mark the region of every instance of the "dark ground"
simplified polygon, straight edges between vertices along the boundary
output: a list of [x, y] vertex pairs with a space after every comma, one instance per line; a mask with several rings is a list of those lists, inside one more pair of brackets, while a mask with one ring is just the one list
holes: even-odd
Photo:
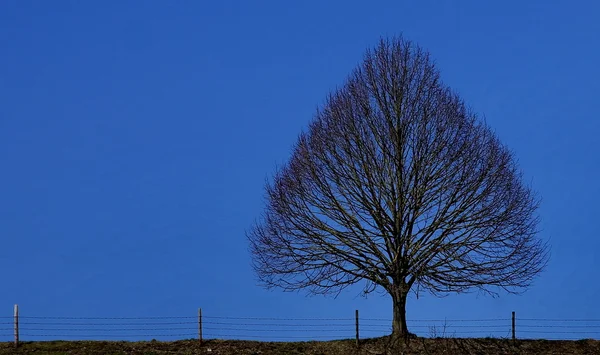
[[243, 354], [248, 355], [289, 355], [293, 354], [336, 355], [419, 354], [478, 354], [482, 355], [511, 354], [589, 354], [600, 355], [600, 341], [594, 340], [566, 341], [532, 340], [518, 340], [514, 342], [504, 339], [456, 339], [452, 338], [436, 339], [421, 338], [411, 340], [409, 346], [394, 351], [386, 350], [387, 338], [361, 340], [360, 350], [356, 348], [355, 342], [351, 340], [324, 342], [271, 343], [267, 342], [235, 341], [209, 340], [200, 345], [197, 340], [186, 340], [171, 342], [150, 341], [146, 342], [88, 341], [75, 341], [25, 342], [16, 350], [12, 343], [0, 343], [0, 354], [158, 354], [200, 354], [223, 355]]

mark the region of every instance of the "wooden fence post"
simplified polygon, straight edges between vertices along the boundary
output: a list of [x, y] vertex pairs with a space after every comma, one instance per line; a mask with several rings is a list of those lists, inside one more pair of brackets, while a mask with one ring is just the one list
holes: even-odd
[[202, 330], [202, 309], [200, 308], [198, 308], [198, 338], [201, 345], [203, 341]]
[[359, 344], [359, 311], [357, 310], [355, 310], [355, 317], [356, 335], [356, 345], [358, 348]]
[[16, 303], [14, 306], [14, 344], [15, 348], [17, 348], [19, 344], [19, 317], [18, 306]]
[[512, 313], [512, 340], [514, 341], [516, 338], [516, 318], [514, 310]]

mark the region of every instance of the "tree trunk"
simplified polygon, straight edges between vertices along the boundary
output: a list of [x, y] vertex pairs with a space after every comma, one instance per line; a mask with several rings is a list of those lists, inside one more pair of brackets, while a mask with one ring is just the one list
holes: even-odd
[[406, 308], [407, 292], [400, 290], [396, 290], [392, 293], [393, 307], [392, 336], [393, 338], [398, 339], [409, 339], [409, 334], [406, 319]]

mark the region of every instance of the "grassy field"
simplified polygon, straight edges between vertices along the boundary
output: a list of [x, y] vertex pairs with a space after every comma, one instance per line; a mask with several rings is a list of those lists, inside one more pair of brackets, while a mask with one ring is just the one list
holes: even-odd
[[170, 342], [149, 341], [142, 342], [90, 341], [67, 341], [25, 342], [16, 350], [12, 343], [0, 343], [0, 354], [158, 354], [200, 354], [223, 355], [243, 354], [250, 355], [280, 355], [303, 354], [322, 355], [363, 354], [367, 355], [386, 354], [476, 354], [480, 355], [523, 354], [600, 354], [600, 341], [594, 340], [566, 341], [531, 340], [519, 340], [515, 342], [502, 339], [455, 339], [451, 338], [437, 339], [420, 338], [411, 340], [409, 345], [400, 350], [386, 351], [387, 338], [364, 339], [357, 350], [354, 340], [349, 340], [322, 342], [262, 342], [211, 340], [205, 342], [201, 345], [195, 340], [185, 340]]

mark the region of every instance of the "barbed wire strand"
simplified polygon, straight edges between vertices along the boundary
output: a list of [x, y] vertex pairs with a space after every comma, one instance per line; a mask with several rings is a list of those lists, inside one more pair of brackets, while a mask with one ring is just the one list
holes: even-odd
[[[90, 320], [161, 320], [184, 319], [198, 319], [193, 316], [147, 317], [62, 317], [40, 316], [19, 316], [19, 320], [33, 319], [38, 320], [79, 320], [83, 321]], [[203, 316], [203, 319], [247, 320], [270, 321], [331, 321], [350, 322], [354, 323], [355, 318], [275, 318], [245, 317], [213, 317]], [[511, 321], [511, 318], [493, 318], [489, 319], [410, 319], [406, 322], [490, 322]], [[600, 319], [558, 319], [536, 318], [516, 318], [517, 321], [546, 322], [584, 322], [599, 323]], [[392, 319], [376, 318], [359, 318], [359, 321], [386, 322], [392, 322]], [[172, 322], [173, 324], [196, 323], [193, 321], [188, 321], [186, 322]], [[0, 317], [0, 319], [13, 319], [13, 317]], [[13, 324], [13, 322], [0, 322], [0, 324]], [[256, 323], [252, 325], [260, 325], [260, 323]], [[339, 324], [331, 324], [334, 326]]]
[[[511, 318], [493, 318], [489, 319], [408, 319], [407, 322], [463, 322], [483, 322], [506, 321], [511, 321]], [[375, 321], [384, 322], [382, 321], [391, 322], [393, 319], [371, 318], [359, 318], [359, 320], [370, 321]]]
[[208, 316], [204, 316], [201, 318], [212, 319], [220, 319], [243, 320], [267, 320], [272, 321], [270, 320], [289, 321], [354, 321], [354, 318], [275, 318], [269, 317], [265, 318], [259, 317], [224, 317]]
[[125, 335], [116, 335], [112, 334], [108, 335], [97, 334], [91, 335], [85, 335], [79, 334], [75, 335], [71, 334], [22, 334], [23, 336], [32, 337], [71, 337], [75, 336], [80, 337], [107, 337], [120, 338], [143, 337], [176, 337], [193, 336], [197, 336], [197, 333], [184, 333], [182, 334], [145, 334], [141, 335], [137, 334]]
[[600, 328], [600, 325], [590, 325], [592, 326], [586, 325], [526, 325], [520, 324], [519, 323], [518, 328]]
[[588, 332], [582, 331], [534, 331], [522, 330], [524, 331], [520, 331], [520, 333], [526, 333], [545, 334], [600, 334], [600, 331], [592, 331]]
[[41, 316], [19, 316], [19, 319], [38, 319], [61, 320], [158, 320], [162, 319], [166, 320], [173, 319], [198, 319], [194, 316], [169, 316], [147, 317], [63, 317]]
[[85, 328], [55, 328], [49, 329], [51, 328], [20, 328], [20, 330], [29, 331], [67, 331], [65, 332], [74, 331], [106, 331], [110, 332], [115, 331], [159, 331], [187, 330], [194, 330], [198, 328], [182, 327], [177, 327], [175, 328], [139, 328], [135, 329], [127, 328], [103, 328], [99, 329]]
[[[173, 325], [194, 324], [198, 324], [198, 321], [175, 322], [166, 322], [136, 323], [89, 323], [67, 322], [25, 322], [19, 321], [20, 325], [46, 325], [77, 326], [112, 326], [116, 325], [121, 326], [138, 326], [161, 325]], [[14, 324], [12, 323], [5, 323], [8, 324]]]
[[600, 322], [600, 319], [559, 319], [553, 318], [555, 319], [547, 318], [518, 318], [517, 316], [517, 321], [525, 321], [546, 322], [592, 322], [590, 323], [596, 322]]

